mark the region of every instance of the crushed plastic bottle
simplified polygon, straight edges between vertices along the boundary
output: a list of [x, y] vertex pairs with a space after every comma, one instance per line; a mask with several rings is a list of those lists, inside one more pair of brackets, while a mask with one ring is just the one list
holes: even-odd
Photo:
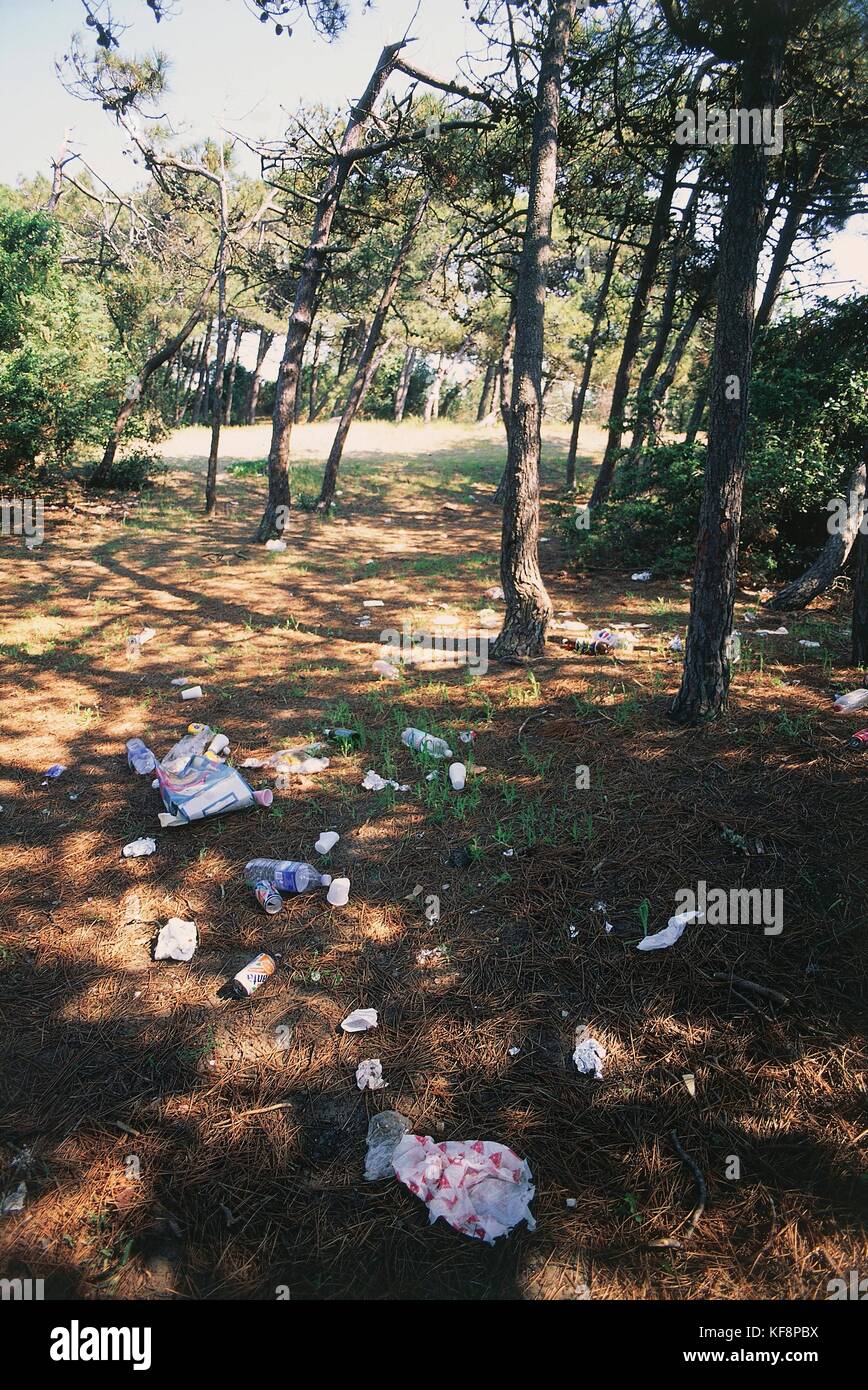
[[302, 893], [315, 886], [329, 887], [333, 879], [330, 874], [321, 874], [311, 865], [301, 861], [281, 861], [266, 859], [256, 859], [247, 863], [244, 872], [245, 881], [251, 886], [266, 881], [285, 893]]
[[188, 726], [188, 733], [174, 745], [161, 764], [164, 770], [174, 773], [183, 771], [194, 756], [201, 756], [214, 736], [214, 732], [207, 724], [193, 723]]
[[868, 704], [868, 689], [860, 688], [836, 697], [833, 708], [838, 712], [848, 712], [859, 709]]
[[416, 751], [423, 751], [436, 758], [453, 757], [452, 751], [445, 741], [421, 730], [416, 728], [406, 728], [401, 735], [401, 740], [404, 745]]
[[153, 772], [156, 767], [156, 758], [154, 754], [144, 743], [140, 738], [134, 738], [127, 741], [126, 745], [128, 764], [137, 774], [144, 775]]

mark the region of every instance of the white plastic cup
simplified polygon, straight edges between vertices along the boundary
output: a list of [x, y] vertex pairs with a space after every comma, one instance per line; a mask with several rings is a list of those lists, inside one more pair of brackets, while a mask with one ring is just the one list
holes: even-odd
[[333, 906], [343, 906], [348, 903], [350, 886], [350, 880], [346, 877], [338, 877], [333, 879], [329, 887], [327, 898], [327, 902]]
[[466, 767], [463, 763], [457, 762], [451, 763], [448, 770], [450, 780], [453, 790], [460, 791], [464, 789], [466, 782]]

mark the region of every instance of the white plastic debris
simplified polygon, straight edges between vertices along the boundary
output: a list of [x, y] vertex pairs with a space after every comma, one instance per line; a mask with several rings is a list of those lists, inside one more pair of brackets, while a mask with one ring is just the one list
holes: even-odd
[[13, 1214], [23, 1210], [27, 1199], [27, 1188], [26, 1183], [22, 1181], [14, 1188], [10, 1189], [4, 1194], [0, 1203], [0, 1214], [5, 1215]]
[[367, 1059], [360, 1062], [356, 1072], [356, 1079], [357, 1085], [360, 1090], [368, 1089], [372, 1091], [383, 1089], [388, 1085], [383, 1078], [381, 1059]]
[[694, 1073], [686, 1073], [682, 1075], [682, 1079], [689, 1094], [695, 1098], [696, 1094], [695, 1077]]
[[535, 1194], [529, 1165], [505, 1145], [488, 1141], [436, 1142], [432, 1137], [407, 1134], [397, 1145], [392, 1160], [395, 1173], [401, 1182], [427, 1205], [431, 1223], [442, 1217], [457, 1231], [490, 1244], [524, 1220], [532, 1232], [536, 1224], [528, 1207]]
[[394, 680], [399, 679], [401, 675], [400, 670], [391, 663], [381, 659], [373, 661], [372, 668], [373, 672], [387, 679]]
[[405, 746], [415, 751], [423, 751], [432, 757], [440, 759], [452, 756], [452, 750], [444, 740], [417, 728], [407, 728], [402, 731], [401, 740]]
[[631, 574], [631, 580], [637, 582], [646, 582], [650, 580], [652, 576], [650, 571], [642, 571]]
[[410, 791], [409, 784], [400, 784], [393, 780], [383, 778], [373, 770], [369, 769], [366, 773], [362, 783], [363, 788], [368, 790], [383, 791], [387, 786], [399, 791]]
[[667, 948], [675, 943], [680, 938], [688, 924], [696, 920], [701, 915], [697, 910], [693, 910], [672, 916], [666, 927], [639, 942], [636, 949], [643, 951], [648, 951]]
[[282, 759], [275, 763], [274, 767], [277, 774], [286, 777], [316, 774], [323, 771], [329, 767], [331, 761], [327, 758], [319, 758], [311, 756], [305, 757], [294, 757], [290, 759]]
[[469, 744], [473, 742], [476, 736], [474, 731], [470, 730], [459, 732], [459, 739], [462, 743]]
[[367, 1181], [374, 1181], [395, 1176], [393, 1158], [397, 1146], [409, 1129], [409, 1120], [398, 1111], [381, 1111], [374, 1115], [369, 1122], [367, 1137], [367, 1149], [364, 1176]]
[[124, 846], [122, 851], [123, 857], [139, 857], [148, 856], [154, 853], [156, 849], [156, 843], [151, 837], [142, 837]]
[[667, 650], [678, 653], [683, 652], [684, 648], [683, 642], [680, 636], [676, 635], [670, 641], [667, 645]]
[[805, 648], [819, 648], [821, 644], [816, 641], [804, 639], [800, 639], [798, 644]]
[[227, 735], [219, 734], [214, 737], [209, 746], [208, 751], [218, 756], [229, 749], [229, 740]]
[[505, 596], [502, 587], [498, 586], [494, 586], [484, 591], [484, 597], [493, 601], [503, 600]]
[[170, 683], [174, 686], [181, 687], [188, 687], [191, 683], [189, 677], [183, 677], [173, 678]]
[[348, 1033], [358, 1033], [367, 1031], [378, 1026], [378, 1015], [376, 1009], [364, 1008], [352, 1012], [342, 1020], [341, 1025], [342, 1030]]
[[338, 842], [340, 838], [339, 833], [332, 831], [324, 831], [320, 835], [316, 842], [314, 847], [317, 853], [324, 854], [329, 853]]
[[607, 1054], [605, 1046], [596, 1039], [586, 1034], [584, 1029], [577, 1030], [576, 1043], [573, 1059], [579, 1072], [583, 1074], [591, 1074], [597, 1079], [603, 1079], [603, 1063]]
[[197, 686], [199, 685], [181, 691], [181, 696], [183, 700], [188, 700], [202, 698], [203, 693], [201, 686]]
[[775, 629], [755, 629], [755, 636], [779, 636], [788, 635], [788, 629], [782, 625]]
[[271, 539], [265, 543], [265, 549], [272, 552], [282, 552], [286, 551], [287, 547], [286, 541], [281, 539]]
[[463, 763], [455, 762], [450, 765], [448, 770], [450, 782], [453, 790], [460, 791], [464, 789], [466, 782], [466, 767]]
[[858, 709], [868, 704], [868, 689], [860, 688], [837, 697], [832, 707], [838, 712], [846, 712]]
[[373, 599], [375, 600], [367, 600], [363, 601], [363, 607], [367, 608], [382, 607], [384, 606], [384, 600]]
[[346, 877], [336, 877], [332, 881], [328, 888], [327, 901], [331, 906], [343, 906], [348, 903], [350, 887], [350, 880]]
[[513, 1046], [508, 1049], [508, 1055], [514, 1057], [520, 1055], [521, 1050], [518, 1046]]
[[418, 952], [416, 959], [416, 964], [422, 966], [430, 965], [435, 966], [445, 964], [446, 959], [443, 947], [436, 947], [434, 948], [426, 948]]
[[155, 960], [168, 959], [187, 962], [193, 958], [197, 944], [197, 930], [194, 922], [171, 918], [159, 933], [155, 950]]

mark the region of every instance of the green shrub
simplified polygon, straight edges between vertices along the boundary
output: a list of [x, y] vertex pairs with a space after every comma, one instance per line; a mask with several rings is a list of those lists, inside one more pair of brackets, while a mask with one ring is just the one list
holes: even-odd
[[136, 447], [116, 456], [109, 474], [105, 481], [100, 481], [99, 486], [117, 490], [135, 492], [154, 487], [166, 473], [166, 464], [158, 454], [146, 447]]

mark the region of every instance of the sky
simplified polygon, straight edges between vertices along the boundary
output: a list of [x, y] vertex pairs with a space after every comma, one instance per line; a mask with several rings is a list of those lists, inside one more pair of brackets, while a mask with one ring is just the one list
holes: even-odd
[[[316, 36], [305, 18], [299, 20], [291, 37], [276, 35], [271, 26], [258, 23], [251, 0], [170, 0], [175, 13], [158, 25], [143, 0], [110, 0], [115, 19], [128, 26], [121, 39], [122, 50], [135, 54], [159, 46], [170, 58], [169, 87], [162, 106], [179, 138], [189, 141], [228, 129], [250, 139], [279, 137], [288, 125], [286, 115], [300, 100], [318, 101], [338, 107], [361, 94], [383, 45], [403, 36], [410, 25], [416, 38], [409, 56], [415, 64], [439, 75], [454, 76], [459, 55], [479, 48], [479, 36], [466, 15], [464, 0], [378, 0], [365, 11], [361, 0], [353, 0], [350, 27], [332, 44]], [[0, 182], [12, 184], [41, 170], [46, 174], [68, 127], [72, 128], [73, 145], [112, 186], [127, 191], [141, 171], [133, 164], [121, 132], [100, 108], [67, 94], [54, 70], [73, 32], [86, 33], [81, 0], [0, 0]], [[856, 289], [868, 292], [868, 217], [852, 218], [843, 232], [832, 238], [827, 251], [828, 269], [807, 279], [823, 279], [825, 292], [836, 297]], [[250, 173], [258, 172], [252, 156], [248, 156]]]

